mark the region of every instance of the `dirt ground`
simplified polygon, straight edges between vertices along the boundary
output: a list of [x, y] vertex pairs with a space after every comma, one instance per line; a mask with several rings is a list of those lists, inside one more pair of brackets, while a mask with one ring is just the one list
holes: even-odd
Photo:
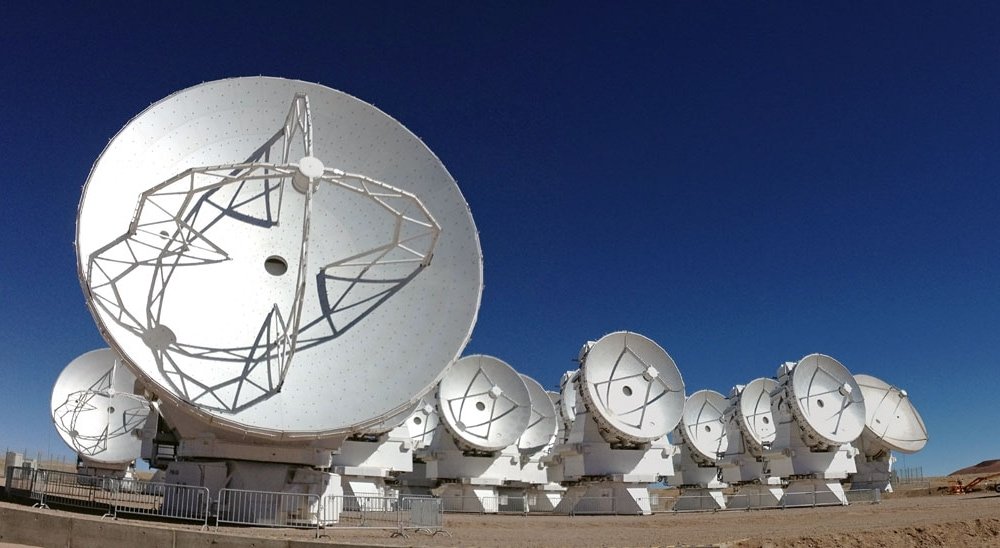
[[[329, 542], [391, 546], [692, 546], [760, 547], [922, 546], [1000, 546], [1000, 494], [986, 490], [964, 495], [945, 495], [948, 480], [931, 481], [923, 488], [887, 496], [878, 504], [860, 503], [845, 507], [834, 507], [677, 514], [662, 513], [651, 516], [617, 516], [475, 515], [449, 514], [445, 515], [445, 527], [450, 535], [428, 535], [411, 532], [407, 538], [390, 538], [390, 531], [325, 529], [319, 543]], [[221, 532], [244, 537], [311, 539], [314, 533], [298, 530], [279, 530], [222, 527]], [[169, 525], [173, 527], [192, 528], [184, 525]], [[80, 519], [99, 519], [92, 515]]]

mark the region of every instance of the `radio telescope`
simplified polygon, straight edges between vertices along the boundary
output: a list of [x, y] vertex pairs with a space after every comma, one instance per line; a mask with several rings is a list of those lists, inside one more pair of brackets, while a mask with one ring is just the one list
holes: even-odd
[[[274, 478], [290, 477], [289, 466], [329, 467], [331, 453], [349, 436], [381, 427], [392, 417], [405, 415], [438, 380], [467, 344], [478, 310], [482, 285], [482, 257], [472, 216], [456, 183], [435, 155], [405, 127], [368, 103], [321, 85], [277, 78], [251, 77], [208, 82], [173, 94], [144, 110], [116, 135], [95, 163], [84, 188], [78, 212], [76, 244], [79, 276], [89, 308], [110, 345], [158, 399], [160, 414], [178, 439], [175, 477], [206, 477], [205, 463], [282, 462], [272, 467]], [[258, 467], [223, 474], [230, 487], [274, 485]], [[386, 374], [405, 365], [406, 376]]]
[[778, 369], [778, 387], [771, 399], [773, 417], [777, 422], [776, 437], [768, 457], [773, 475], [787, 478], [794, 477], [785, 491], [783, 503], [787, 505], [810, 504], [848, 504], [841, 482], [856, 471], [854, 458], [856, 451], [851, 444], [863, 431], [865, 416], [865, 402], [859, 386], [846, 367], [832, 357], [821, 354], [809, 354], [796, 363], [787, 362]]
[[430, 445], [417, 457], [426, 461], [426, 479], [438, 482], [439, 486], [431, 492], [442, 497], [446, 511], [497, 512], [498, 488], [507, 482], [517, 480], [521, 474], [518, 442], [527, 428], [532, 415], [532, 404], [529, 390], [521, 376], [508, 364], [495, 357], [483, 355], [464, 356], [453, 364], [439, 384], [436, 396], [440, 426]]
[[150, 412], [149, 403], [144, 397], [135, 394], [135, 378], [111, 349], [104, 348], [88, 352], [72, 360], [61, 373], [52, 389], [51, 412], [56, 429], [63, 441], [79, 455], [84, 470], [97, 475], [121, 475], [140, 455], [141, 441], [138, 436]]
[[508, 489], [512, 487], [518, 490], [515, 495], [524, 495], [529, 499], [535, 501], [534, 508], [543, 511], [552, 511], [561, 499], [564, 488], [550, 478], [547, 463], [556, 440], [560, 420], [553, 399], [535, 379], [521, 373], [521, 377], [529, 392], [531, 413], [528, 425], [518, 440], [517, 445], [520, 455], [520, 475], [507, 482]]
[[738, 491], [726, 502], [729, 508], [774, 507], [779, 503], [784, 493], [781, 478], [771, 475], [767, 457], [776, 436], [776, 427], [771, 408], [771, 393], [776, 391], [778, 383], [772, 378], [757, 378], [745, 385], [738, 385], [732, 389], [724, 416], [728, 441], [725, 457], [719, 463], [723, 481], [735, 486]]
[[924, 423], [905, 390], [898, 388], [870, 375], [858, 374], [854, 376], [864, 397], [866, 413], [863, 433], [855, 442], [858, 452], [855, 458], [858, 471], [851, 477], [852, 489], [878, 489], [888, 492], [892, 491], [890, 480], [894, 458], [891, 453], [895, 451], [903, 453], [915, 453], [924, 447], [928, 439], [928, 434]]
[[680, 487], [681, 494], [674, 506], [675, 510], [716, 510], [727, 508], [722, 490], [728, 486], [719, 479], [721, 475], [718, 465], [721, 457], [725, 455], [729, 443], [724, 415], [729, 403], [722, 394], [709, 390], [701, 390], [689, 395], [684, 405], [681, 421], [674, 431], [680, 443], [680, 449], [675, 468], [673, 483]]
[[579, 398], [576, 408], [577, 416], [570, 425], [565, 443], [554, 449], [556, 465], [568, 490], [556, 509], [557, 513], [575, 513], [578, 504], [591, 505], [597, 499], [599, 508], [585, 508], [590, 512], [650, 514], [647, 485], [673, 473], [673, 449], [666, 437], [680, 419], [684, 403], [684, 385], [679, 371], [671, 357], [652, 340], [636, 333], [622, 331], [609, 334], [594, 343], [587, 343], [581, 352], [581, 367], [572, 383], [565, 385], [562, 394], [563, 412], [567, 412], [567, 403]]

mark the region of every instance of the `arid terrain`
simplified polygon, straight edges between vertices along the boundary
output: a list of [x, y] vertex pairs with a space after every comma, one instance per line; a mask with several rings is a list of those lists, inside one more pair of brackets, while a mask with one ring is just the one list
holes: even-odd
[[[274, 538], [327, 543], [402, 546], [674, 546], [709, 545], [741, 547], [928, 546], [1000, 546], [1000, 493], [985, 489], [969, 494], [947, 495], [947, 485], [955, 478], [942, 478], [885, 497], [880, 504], [860, 503], [845, 507], [834, 507], [677, 514], [667, 512], [645, 517], [619, 516], [473, 515], [449, 514], [444, 518], [448, 535], [409, 534], [408, 538], [392, 538], [389, 531], [326, 529], [318, 541], [312, 541], [313, 532], [287, 529], [221, 528], [228, 543], [252, 542], [252, 538]], [[144, 527], [172, 527], [197, 530], [195, 526], [162, 524], [122, 519], [118, 522]], [[99, 520], [97, 516], [81, 514], [80, 519]], [[58, 510], [30, 510], [34, 512], [65, 512]], [[16, 540], [0, 537], [0, 543]]]

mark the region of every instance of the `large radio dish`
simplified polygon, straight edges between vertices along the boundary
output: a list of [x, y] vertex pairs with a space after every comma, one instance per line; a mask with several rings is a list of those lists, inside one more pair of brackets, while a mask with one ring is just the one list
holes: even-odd
[[917, 452], [924, 447], [928, 439], [928, 435], [925, 425], [905, 390], [900, 389], [870, 375], [856, 374], [854, 378], [858, 384], [864, 397], [866, 413], [865, 426], [874, 436], [891, 449], [905, 453]]
[[494, 451], [502, 449], [515, 443], [527, 427], [531, 416], [531, 398], [527, 387], [518, 373], [508, 364], [494, 357], [482, 355], [474, 355], [461, 358], [448, 371], [438, 387], [438, 402], [441, 418], [460, 446], [471, 450]]
[[728, 440], [723, 416], [728, 405], [725, 397], [716, 391], [708, 390], [699, 390], [688, 397], [684, 404], [679, 432], [684, 441], [692, 451], [692, 457], [698, 462], [708, 465], [713, 465], [718, 459], [720, 454], [725, 454], [728, 447]]
[[832, 357], [821, 354], [811, 354], [801, 359], [791, 371], [790, 378], [786, 381], [793, 414], [814, 445], [818, 447], [828, 447], [852, 442], [862, 433], [865, 423], [865, 402], [859, 386], [846, 367]]
[[92, 168], [79, 208], [77, 238], [79, 276], [90, 308], [107, 339], [162, 398], [189, 403], [207, 422], [266, 437], [313, 437], [362, 431], [410, 408], [420, 394], [433, 387], [467, 343], [478, 311], [482, 282], [481, 253], [472, 216], [454, 180], [434, 154], [401, 124], [367, 103], [321, 85], [277, 78], [255, 77], [208, 82], [176, 93], [144, 110], [114, 137]]
[[119, 358], [111, 349], [99, 349], [84, 354], [71, 361], [60, 374], [53, 388], [51, 403], [51, 412], [56, 429], [65, 443], [83, 457], [101, 463], [130, 463], [140, 455], [141, 441], [134, 433], [141, 430], [149, 413], [149, 403], [145, 398], [134, 394], [135, 376], [122, 365]]
[[591, 347], [584, 358], [578, 382], [582, 383], [580, 393], [587, 408], [602, 427], [608, 437], [628, 443], [645, 443], [661, 438], [678, 424], [684, 405], [684, 385], [681, 375], [672, 358], [655, 342], [639, 334], [630, 332], [616, 332], [604, 336]]
[[778, 383], [772, 378], [758, 378], [747, 384], [739, 394], [736, 410], [740, 428], [748, 450], [751, 454], [760, 455], [764, 450], [769, 448], [776, 436], [776, 430], [771, 407], [771, 393], [777, 389]]
[[528, 389], [531, 409], [529, 423], [517, 442], [518, 448], [523, 451], [535, 450], [550, 444], [557, 432], [558, 424], [555, 407], [549, 395], [539, 383], [531, 377], [521, 374], [522, 379]]

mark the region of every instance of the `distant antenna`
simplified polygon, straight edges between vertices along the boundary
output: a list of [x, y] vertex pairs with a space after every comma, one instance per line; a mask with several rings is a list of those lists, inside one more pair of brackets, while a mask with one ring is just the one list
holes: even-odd
[[866, 434], [883, 445], [893, 450], [905, 453], [913, 453], [922, 449], [928, 440], [927, 430], [921, 417], [912, 403], [906, 391], [891, 385], [880, 379], [869, 375], [859, 374], [853, 376], [864, 395], [866, 413], [865, 422]]
[[747, 384], [739, 394], [735, 410], [747, 450], [752, 455], [760, 457], [775, 439], [776, 429], [771, 408], [771, 393], [777, 389], [778, 383], [772, 378], [758, 378]]
[[720, 393], [710, 390], [700, 390], [690, 395], [684, 405], [680, 428], [677, 429], [684, 441], [692, 451], [691, 456], [694, 461], [704, 466], [714, 466], [720, 455], [725, 453], [728, 443], [723, 415], [728, 405], [726, 398]]
[[51, 413], [56, 429], [65, 443], [82, 457], [103, 464], [128, 464], [139, 458], [141, 442], [137, 434], [142, 428], [150, 411], [148, 402], [144, 397], [134, 394], [135, 376], [120, 364], [120, 360], [111, 349], [99, 349], [84, 354], [71, 361], [58, 377], [52, 392]]
[[854, 441], [863, 432], [865, 416], [865, 402], [859, 386], [847, 368], [832, 357], [821, 354], [812, 354], [800, 360], [792, 370], [786, 382], [786, 393], [791, 401], [790, 410], [804, 432], [804, 438], [811, 447], [822, 450]]
[[536, 451], [552, 443], [557, 432], [558, 420], [555, 408], [551, 399], [539, 382], [521, 373], [521, 377], [529, 392], [531, 413], [528, 425], [517, 441], [518, 448], [522, 451]]
[[639, 443], [648, 442], [665, 436], [680, 420], [685, 401], [683, 380], [672, 358], [656, 343], [640, 334], [629, 332], [616, 332], [605, 336], [591, 346], [584, 357], [578, 381], [581, 385], [580, 393], [587, 408], [600, 425], [609, 442]]
[[461, 358], [453, 365], [441, 381], [438, 390], [438, 404], [443, 423], [453, 435], [457, 444], [463, 448], [481, 451], [496, 451], [516, 443], [528, 426], [531, 415], [531, 399], [528, 389], [520, 375], [508, 364], [492, 356], [472, 355]]
[[[79, 274], [87, 301], [106, 340], [163, 401], [199, 418], [208, 430], [226, 429], [241, 439], [325, 439], [382, 428], [397, 417], [406, 417], [421, 395], [434, 386], [468, 341], [478, 310], [482, 284], [481, 251], [471, 213], [453, 178], [423, 142], [395, 120], [363, 101], [321, 85], [277, 78], [253, 77], [208, 82], [176, 93], [146, 109], [121, 130], [97, 160], [84, 189], [78, 215], [77, 246]], [[405, 375], [389, 374], [405, 367]]]
[[414, 450], [430, 446], [439, 423], [439, 417], [437, 412], [433, 403], [434, 399], [433, 395], [422, 398], [415, 409], [404, 423], [409, 433]]

